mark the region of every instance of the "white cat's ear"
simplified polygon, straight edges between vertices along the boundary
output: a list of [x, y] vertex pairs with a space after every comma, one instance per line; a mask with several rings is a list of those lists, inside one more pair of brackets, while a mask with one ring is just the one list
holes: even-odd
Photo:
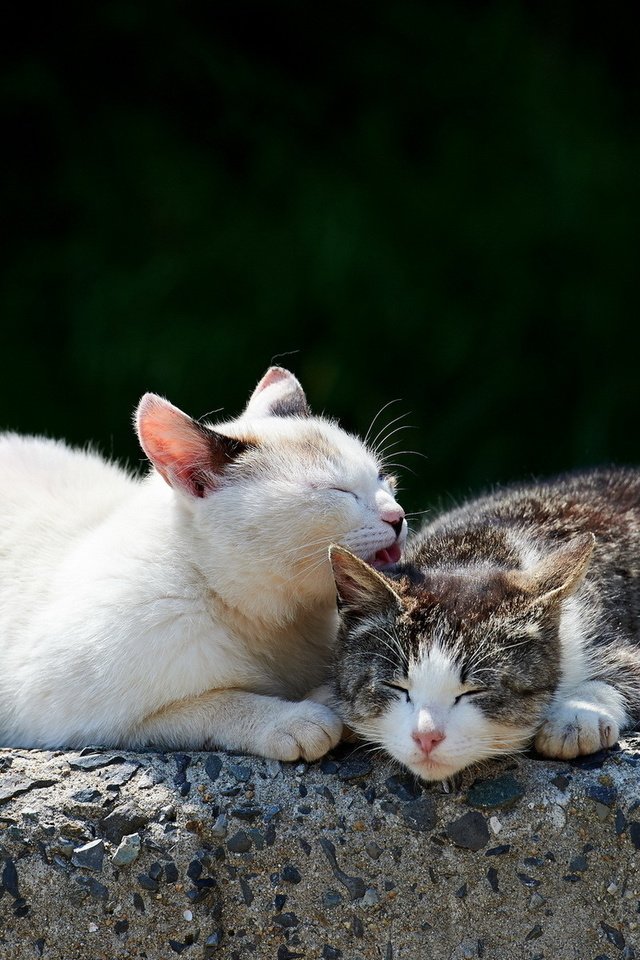
[[399, 609], [402, 605], [401, 599], [391, 586], [388, 580], [363, 561], [344, 548], [333, 544], [329, 549], [329, 555], [338, 594], [339, 608], [363, 616], [387, 611], [393, 608]]
[[301, 385], [295, 376], [284, 368], [272, 366], [265, 374], [259, 382], [250, 398], [244, 413], [257, 417], [270, 416], [309, 416], [309, 409], [305, 394]]
[[195, 497], [204, 497], [216, 488], [221, 473], [225, 467], [248, 448], [247, 444], [215, 432], [201, 425], [166, 400], [152, 393], [146, 393], [140, 401], [135, 416], [136, 431], [143, 450], [153, 465], [169, 485]]
[[541, 559], [526, 571], [516, 571], [511, 574], [512, 582], [536, 601], [547, 602], [570, 595], [581, 583], [589, 566], [596, 540], [592, 533], [584, 533], [576, 536], [566, 543], [556, 548]]

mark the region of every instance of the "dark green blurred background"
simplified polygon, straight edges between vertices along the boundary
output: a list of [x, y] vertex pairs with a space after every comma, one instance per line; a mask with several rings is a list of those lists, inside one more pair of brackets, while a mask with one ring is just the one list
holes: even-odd
[[3, 354], [0, 426], [96, 442], [106, 452], [135, 462], [138, 456], [129, 415], [142, 392], [156, 390], [197, 417], [220, 405], [235, 413], [274, 355], [300, 351], [281, 360], [300, 376], [314, 408], [336, 415], [351, 429], [364, 432], [382, 404], [400, 397], [385, 417], [411, 412], [401, 446], [427, 454], [426, 460], [407, 454], [404, 503], [412, 510], [495, 482], [605, 461], [640, 462], [637, 307], [640, 134], [636, 33], [625, 19], [625, 5], [377, 2], [311, 5], [298, 3], [75, 3], [14, 9], [2, 32], [4, 70], [1, 87], [4, 174], [1, 179], [3, 251], [0, 279]]

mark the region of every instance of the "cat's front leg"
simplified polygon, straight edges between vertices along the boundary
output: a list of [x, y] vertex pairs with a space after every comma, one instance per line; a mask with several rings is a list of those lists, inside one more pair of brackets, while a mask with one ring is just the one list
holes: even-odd
[[333, 708], [335, 699], [333, 688], [331, 684], [327, 683], [315, 687], [306, 694], [306, 699], [325, 705], [329, 707]]
[[317, 759], [338, 743], [342, 732], [342, 722], [329, 707], [309, 700], [291, 701], [240, 690], [211, 691], [194, 698], [169, 705], [149, 716], [122, 742], [123, 746], [156, 746], [166, 748], [198, 750], [212, 748], [238, 750], [272, 759], [287, 761]]
[[571, 691], [567, 691], [564, 697], [557, 696], [552, 702], [535, 739], [535, 749], [548, 758], [567, 759], [593, 753], [612, 746], [617, 742], [620, 731], [628, 721], [623, 695], [610, 684], [602, 681], [587, 681]]

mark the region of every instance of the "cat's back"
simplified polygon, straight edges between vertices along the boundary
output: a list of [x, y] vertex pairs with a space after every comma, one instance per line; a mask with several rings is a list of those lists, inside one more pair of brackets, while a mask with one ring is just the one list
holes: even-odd
[[72, 448], [61, 441], [44, 438], [23, 436], [12, 433], [1, 433], [0, 438], [0, 515], [5, 515], [20, 507], [32, 507], [42, 510], [56, 502], [60, 507], [67, 502], [82, 510], [82, 504], [105, 497], [110, 498], [124, 495], [131, 487], [132, 481], [123, 470], [92, 451]]
[[449, 551], [451, 560], [481, 556], [499, 562], [510, 563], [517, 559], [516, 541], [523, 537], [543, 546], [545, 542], [552, 544], [568, 540], [579, 533], [592, 532], [601, 546], [608, 544], [640, 550], [640, 469], [621, 467], [596, 469], [570, 473], [546, 480], [508, 486], [467, 502], [452, 510], [445, 511], [426, 523], [413, 539], [408, 552], [417, 562], [430, 563], [432, 550], [441, 556]]
[[14, 564], [22, 553], [59, 542], [64, 543], [83, 530], [96, 524], [127, 496], [133, 482], [123, 470], [93, 452], [74, 449], [59, 441], [5, 433], [0, 435], [0, 560], [10, 557]]
[[459, 511], [459, 522], [473, 522], [474, 518], [506, 524], [511, 522], [534, 528], [543, 535], [547, 533], [554, 538], [589, 530], [597, 535], [623, 527], [640, 519], [640, 469], [619, 467], [579, 471], [540, 481], [506, 487], [468, 504]]

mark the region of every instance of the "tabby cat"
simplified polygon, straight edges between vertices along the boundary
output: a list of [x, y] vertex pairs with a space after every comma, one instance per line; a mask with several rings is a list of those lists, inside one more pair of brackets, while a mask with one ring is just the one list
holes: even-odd
[[476, 761], [524, 749], [532, 741], [543, 756], [567, 759], [615, 745], [621, 730], [640, 720], [640, 470], [602, 469], [496, 492], [438, 516], [411, 539], [403, 562], [389, 576], [380, 574], [342, 548], [332, 547], [331, 557], [339, 598], [341, 624], [334, 668], [336, 707], [346, 723], [364, 738], [385, 748], [390, 754], [426, 781], [445, 779]]

